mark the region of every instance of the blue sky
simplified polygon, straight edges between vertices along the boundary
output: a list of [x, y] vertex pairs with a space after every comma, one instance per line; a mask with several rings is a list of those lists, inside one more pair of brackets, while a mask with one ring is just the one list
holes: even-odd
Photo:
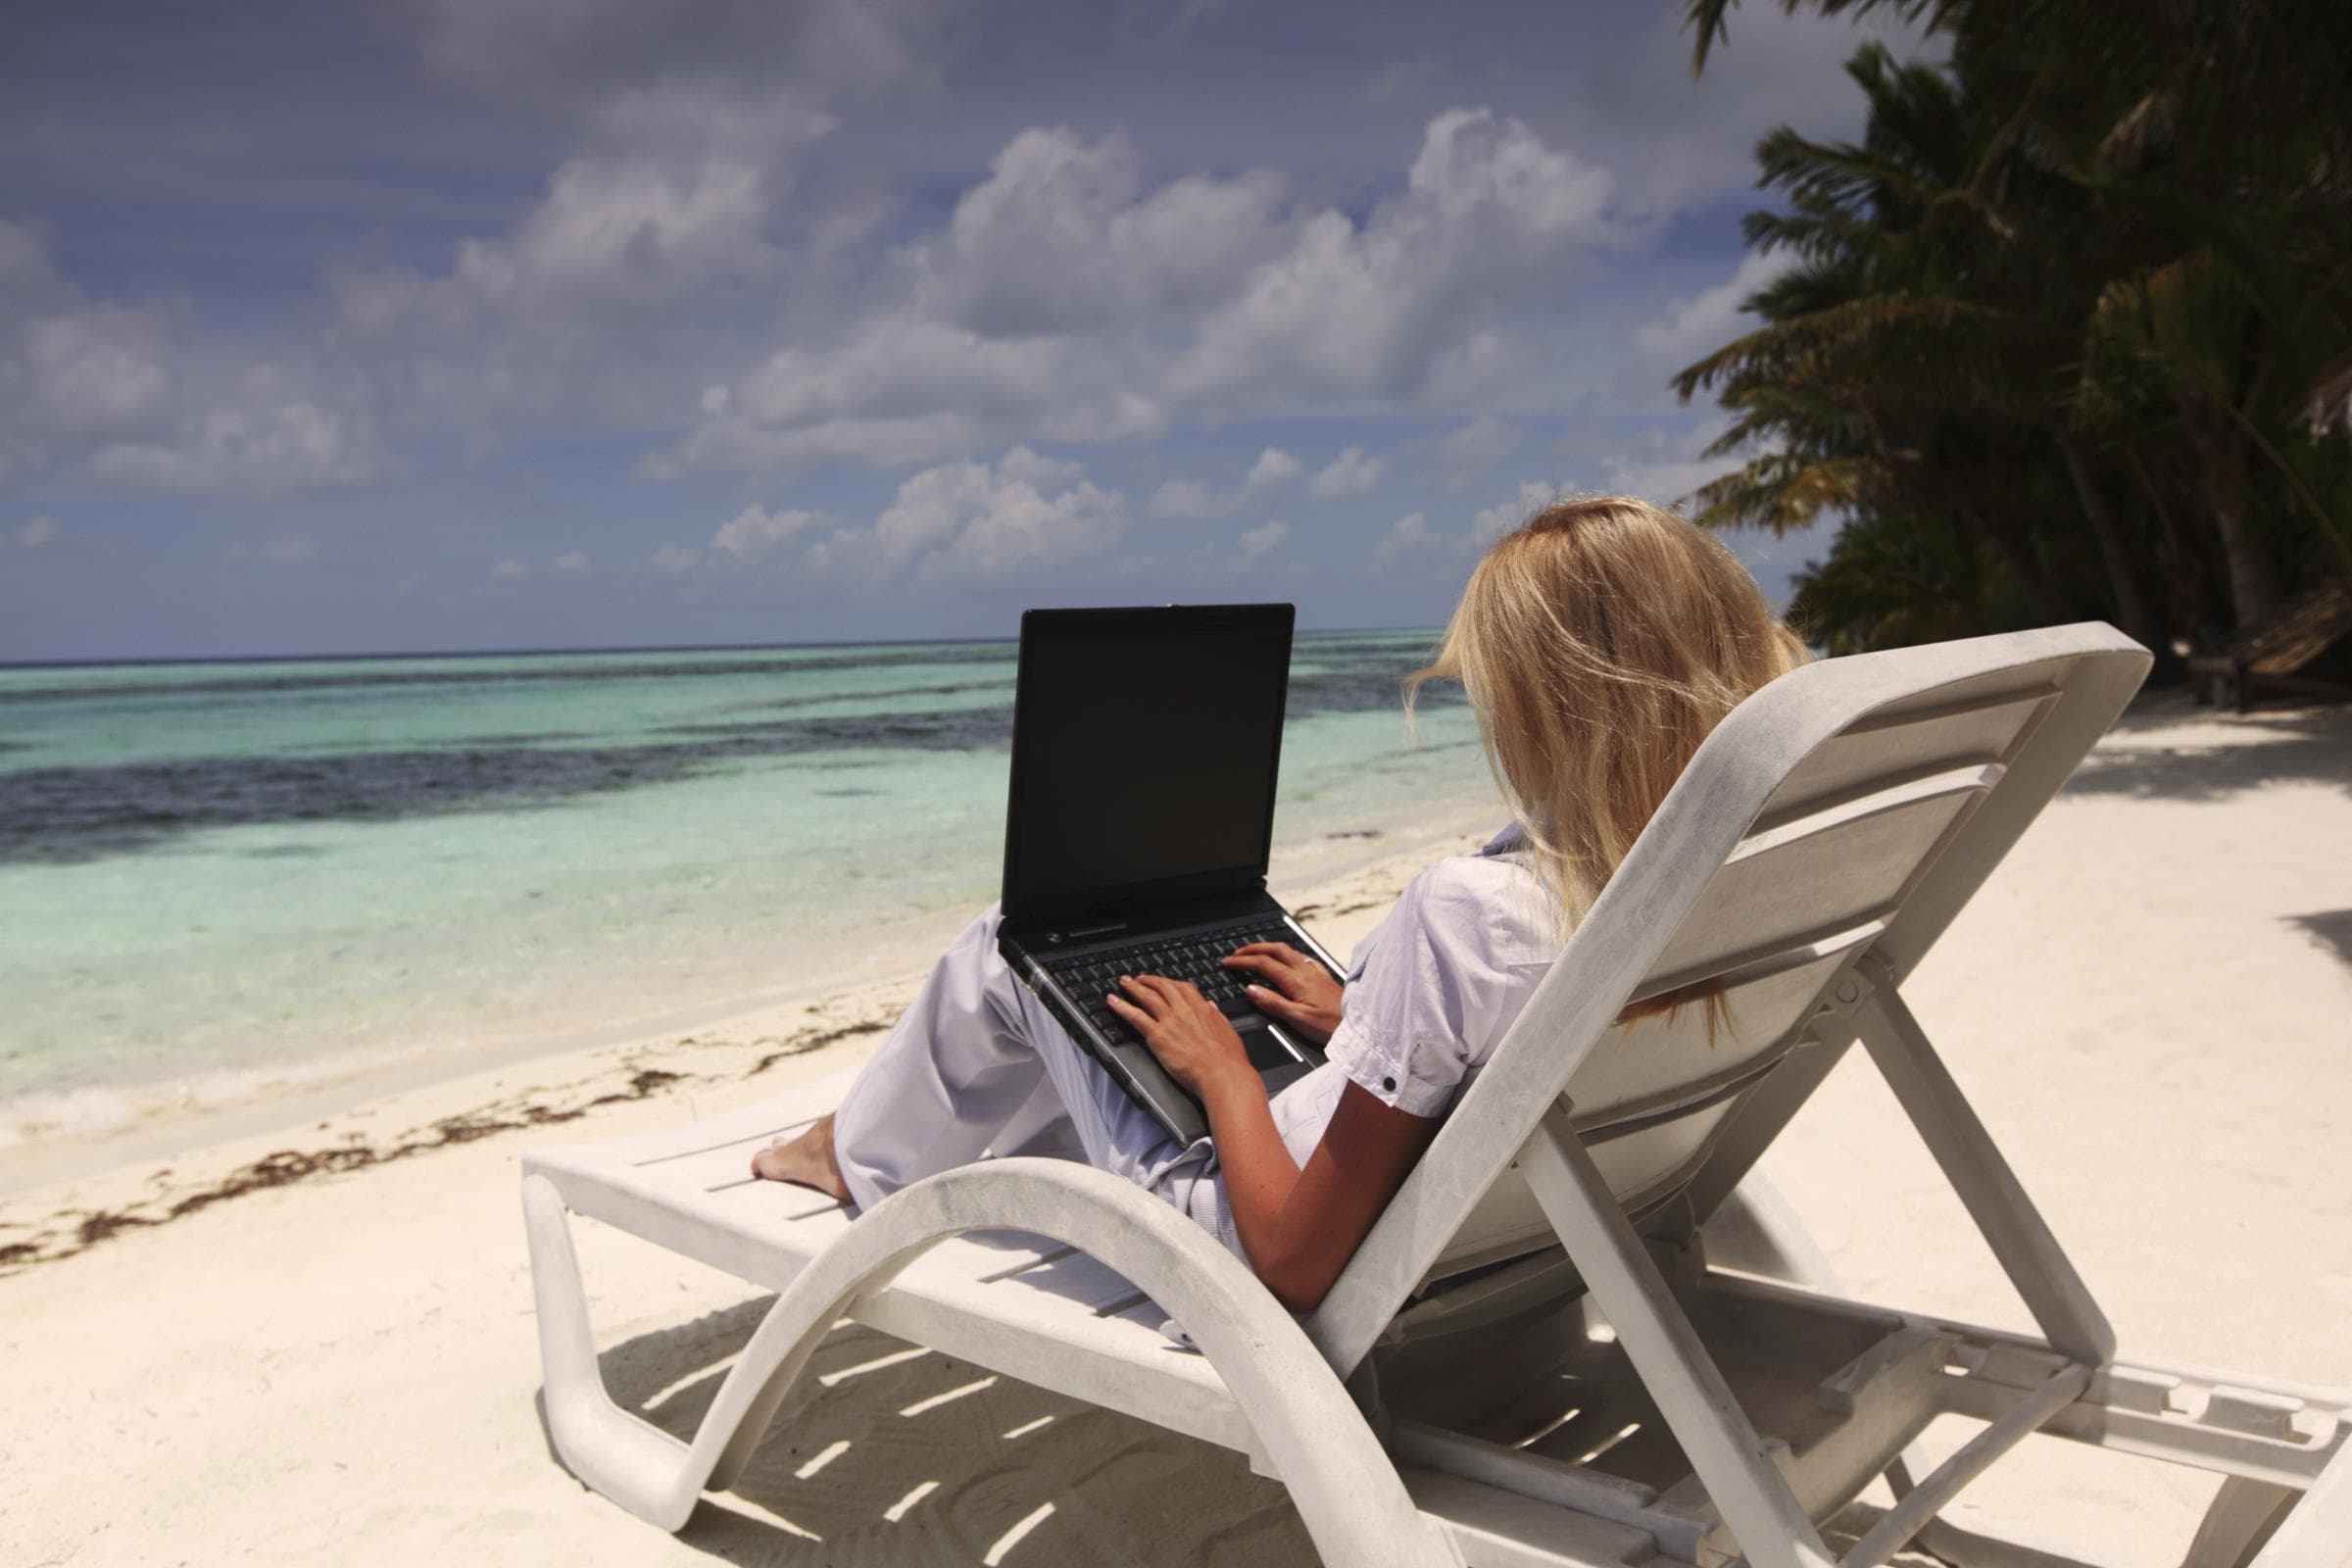
[[[326, 4], [32, 2], [0, 14], [0, 661], [781, 642], [1008, 634], [1023, 605], [1290, 598], [1308, 627], [1429, 624], [1443, 618], [1481, 542], [1555, 491], [1626, 490], [1670, 503], [1718, 468], [1698, 458], [1719, 416], [1674, 404], [1666, 375], [1740, 330], [1738, 303], [1765, 273], [1740, 247], [1756, 137], [1781, 122], [1828, 137], [1859, 131], [1859, 99], [1839, 71], [1861, 31], [1751, 3], [1700, 82], [1668, 3], [1396, 5], [1217, 0], [948, 5], [937, 0], [410, 0]], [[1735, 539], [1771, 592], [1826, 540]]]

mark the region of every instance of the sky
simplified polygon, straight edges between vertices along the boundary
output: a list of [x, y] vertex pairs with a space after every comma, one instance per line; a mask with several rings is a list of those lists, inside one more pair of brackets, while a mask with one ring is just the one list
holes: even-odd
[[[1840, 67], [1872, 29], [1749, 0], [1700, 80], [1671, 3], [1380, 4], [1375, 0], [24, 0], [0, 12], [0, 662], [1009, 636], [1026, 605], [1292, 600], [1305, 628], [1439, 624], [1482, 545], [1553, 494], [1614, 491], [1670, 504], [1731, 464], [1702, 457], [1722, 415], [1675, 401], [1667, 377], [1749, 325], [1738, 308], [1773, 265], [1741, 251], [1757, 137], [1785, 122], [1821, 138], [1858, 135], [1862, 105]], [[1828, 540], [1731, 536], [1771, 595]]]

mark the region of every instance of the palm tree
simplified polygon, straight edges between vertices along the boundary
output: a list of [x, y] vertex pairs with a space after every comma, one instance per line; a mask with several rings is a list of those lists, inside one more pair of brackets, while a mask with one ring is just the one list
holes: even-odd
[[[2087, 598], [2144, 641], [2204, 641], [2268, 615], [2285, 580], [2352, 569], [2352, 455], [2317, 445], [2300, 417], [2308, 387], [2352, 337], [2352, 119], [2340, 111], [2339, 63], [2352, 55], [2352, 6], [2279, 0], [1786, 0], [1827, 14], [1884, 11], [1924, 25], [1950, 43], [1949, 68], [1900, 68], [1867, 47], [1850, 68], [1870, 102], [1869, 130], [1861, 147], [1818, 146], [1782, 130], [1759, 146], [1765, 184], [1783, 191], [1790, 211], [1750, 217], [1750, 243], [1792, 251], [1796, 269], [1749, 302], [1769, 324], [1679, 375], [1683, 395], [1713, 386], [1736, 419], [1718, 453], [1761, 453], [1696, 495], [1706, 520], [1786, 529], [1834, 511], [1874, 531], [1819, 572], [1851, 603], [1871, 564], [1890, 562], [1883, 530], [1910, 526], [1938, 544], [1956, 527], [1987, 542], [2020, 588], [2012, 612], [2044, 619]], [[1734, 0], [1686, 0], [1696, 65], [1723, 39]], [[2226, 573], [2231, 613], [2218, 619], [2204, 579]], [[1886, 572], [1888, 593], [1924, 593], [1918, 572]]]
[[[2031, 619], [2068, 619], [2099, 587], [2068, 581], [2066, 552], [2053, 554], [2025, 496], [2045, 490], [2058, 456], [2047, 433], [2072, 383], [2064, 357], [2085, 309], [2052, 282], [2060, 270], [2034, 241], [2054, 225], [2020, 222], [2021, 214], [2061, 207], [2062, 184], [1999, 148], [1998, 131], [1959, 80], [1931, 66], [1898, 64], [1883, 46], [1865, 44], [1846, 68], [1870, 104], [1863, 143], [1823, 145], [1783, 127], [1759, 144], [1762, 183], [1785, 194], [1788, 210], [1752, 213], [1744, 227], [1751, 246], [1793, 254], [1792, 268], [1746, 302], [1768, 324], [1681, 371], [1673, 382], [1685, 399], [1711, 388], [1735, 417], [1714, 454], [1753, 453], [1740, 468], [1697, 492], [1700, 520], [1715, 525], [1801, 526], [1830, 510], [1895, 513], [1996, 553]], [[2145, 634], [2147, 617], [2131, 553], [2119, 540], [2104, 551], [2112, 611]]]

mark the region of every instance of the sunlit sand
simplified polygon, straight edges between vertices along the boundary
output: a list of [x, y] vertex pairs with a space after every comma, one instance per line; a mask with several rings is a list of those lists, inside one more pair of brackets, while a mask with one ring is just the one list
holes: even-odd
[[[0, 1433], [0, 1533], [13, 1562], [159, 1564], [186, 1560], [496, 1563], [1302, 1562], [1312, 1553], [1280, 1487], [1250, 1475], [1245, 1459], [855, 1328], [829, 1341], [738, 1490], [707, 1498], [681, 1537], [666, 1538], [584, 1490], [549, 1457], [535, 1403], [540, 1372], [516, 1192], [516, 1158], [533, 1144], [602, 1139], [711, 1112], [854, 1063], [907, 994], [925, 954], [906, 952], [901, 977], [853, 994], [506, 1066], [0, 1199], [0, 1351], [10, 1374]], [[2014, 853], [1907, 989], [1954, 1070], [2133, 1352], [2352, 1384], [2352, 1162], [2341, 1152], [2352, 1091], [2352, 711], [2311, 709], [2221, 717], [2160, 695], [2133, 712]], [[1765, 1164], [1857, 1296], [2007, 1326], [2029, 1320], [1860, 1054], [1848, 1058]], [[765, 1302], [737, 1283], [587, 1225], [580, 1234], [609, 1385], [623, 1404], [687, 1434]], [[2177, 1562], [2211, 1483], [2038, 1443], [1994, 1471], [1958, 1517], [2097, 1564]], [[1279, 890], [1333, 946], [1349, 945], [1424, 859], [1470, 835], [1444, 822], [1390, 858]]]

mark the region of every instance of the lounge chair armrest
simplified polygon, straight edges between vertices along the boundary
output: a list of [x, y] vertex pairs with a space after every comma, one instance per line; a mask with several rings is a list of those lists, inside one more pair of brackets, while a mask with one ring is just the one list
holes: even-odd
[[[545, 1175], [527, 1174], [523, 1185], [539, 1305], [551, 1431], [567, 1465], [602, 1493], [663, 1529], [681, 1529], [702, 1490], [733, 1484], [811, 1353], [855, 1298], [880, 1291], [938, 1243], [973, 1230], [1018, 1230], [1067, 1245], [1120, 1273], [1177, 1319], [1233, 1395], [1271, 1472], [1287, 1483], [1312, 1537], [1333, 1559], [1367, 1565], [1459, 1563], [1451, 1542], [1430, 1530], [1336, 1373], [1248, 1266], [1173, 1206], [1119, 1178], [1068, 1160], [1011, 1157], [948, 1170], [896, 1193], [858, 1218], [787, 1284], [724, 1379], [691, 1445], [681, 1445], [612, 1402], [597, 1375], [575, 1257], [565, 1233], [561, 1196]], [[1100, 1390], [1076, 1392], [1116, 1409], [1122, 1391], [1109, 1378]]]

